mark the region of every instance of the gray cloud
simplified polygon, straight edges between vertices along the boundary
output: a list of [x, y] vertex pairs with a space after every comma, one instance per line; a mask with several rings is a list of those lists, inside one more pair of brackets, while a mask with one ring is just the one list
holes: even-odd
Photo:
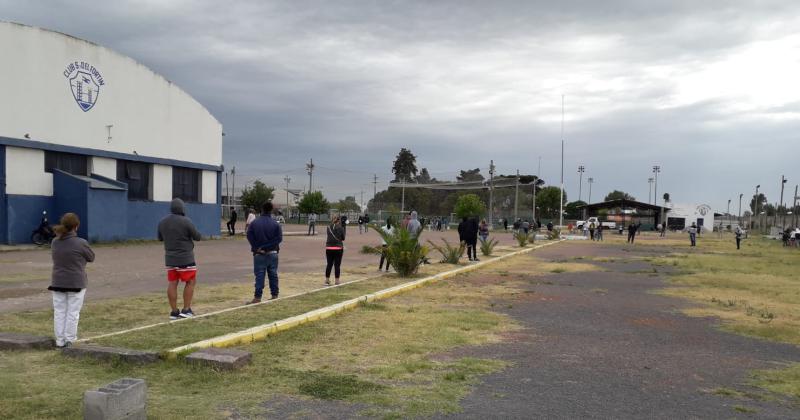
[[669, 191], [678, 202], [707, 202], [720, 211], [734, 197], [760, 183], [770, 199], [776, 198], [780, 175], [785, 173], [792, 184], [800, 180], [796, 159], [798, 125], [797, 84], [780, 70], [800, 68], [800, 42], [796, 34], [800, 6], [795, 2], [668, 1], [662, 2], [621, 1], [511, 2], [459, 1], [419, 2], [400, 1], [201, 2], [29, 2], [0, 0], [0, 18], [58, 30], [102, 44], [132, 57], [177, 83], [204, 104], [225, 124], [225, 165], [236, 166], [245, 181], [259, 177], [278, 186], [287, 172], [297, 187], [307, 180], [303, 165], [311, 156], [319, 166], [317, 182], [332, 199], [370, 189], [372, 172], [387, 182], [391, 162], [400, 147], [410, 147], [437, 178], [453, 178], [458, 169], [484, 167], [494, 158], [501, 172], [535, 172], [539, 156], [543, 156], [542, 175], [551, 185], [559, 183], [561, 95], [566, 95], [566, 188], [571, 198], [576, 198], [578, 179], [574, 168], [583, 163], [595, 181], [593, 199], [619, 188], [646, 200], [651, 165], [662, 165], [659, 192]]

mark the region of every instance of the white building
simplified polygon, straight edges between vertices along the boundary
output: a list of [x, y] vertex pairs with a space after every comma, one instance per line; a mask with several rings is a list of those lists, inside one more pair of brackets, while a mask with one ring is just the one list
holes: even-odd
[[169, 212], [169, 201], [176, 196], [187, 202], [187, 212], [204, 235], [218, 235], [220, 214], [220, 176], [222, 168], [222, 125], [203, 106], [174, 84], [137, 62], [101, 46], [60, 33], [14, 23], [0, 22], [0, 54], [3, 58], [0, 79], [5, 80], [0, 107], [0, 243], [29, 243], [31, 232], [37, 227], [43, 211], [47, 211], [52, 222], [68, 211], [77, 213], [83, 221], [78, 235], [94, 241], [155, 237], [157, 221]]
[[714, 213], [710, 206], [706, 204], [685, 204], [668, 202], [667, 223], [670, 229], [683, 229], [689, 227], [693, 223], [705, 230], [712, 230], [715, 224]]

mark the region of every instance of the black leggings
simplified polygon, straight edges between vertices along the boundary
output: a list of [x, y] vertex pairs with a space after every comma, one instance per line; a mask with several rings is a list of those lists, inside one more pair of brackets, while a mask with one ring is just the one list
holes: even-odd
[[339, 280], [341, 271], [340, 269], [343, 255], [343, 249], [334, 250], [336, 249], [326, 249], [326, 254], [327, 264], [325, 272], [325, 277], [329, 279], [331, 272], [331, 268], [335, 266], [335, 278]]
[[467, 249], [468, 259], [477, 259], [476, 250], [477, 242], [467, 242]]
[[382, 249], [379, 266], [379, 270], [383, 269], [384, 260], [386, 263], [386, 271], [389, 271], [390, 263], [390, 261], [386, 253], [387, 253], [387, 247], [385, 244]]

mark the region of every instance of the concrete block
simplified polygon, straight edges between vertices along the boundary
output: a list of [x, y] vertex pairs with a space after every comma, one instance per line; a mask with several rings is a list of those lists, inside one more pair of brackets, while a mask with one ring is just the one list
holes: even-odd
[[39, 349], [48, 349], [54, 347], [54, 339], [50, 337], [32, 335], [28, 334], [12, 333], [6, 333], [0, 332], [0, 350], [16, 350]]
[[63, 350], [64, 355], [72, 357], [88, 357], [103, 360], [110, 360], [119, 359], [126, 362], [140, 364], [152, 363], [158, 361], [159, 357], [157, 353], [121, 348], [97, 346], [95, 345], [74, 345]]
[[233, 349], [213, 348], [207, 348], [192, 353], [186, 356], [186, 360], [191, 363], [195, 363], [209, 366], [221, 369], [232, 370], [240, 368], [251, 362], [251, 353], [245, 351]]
[[86, 391], [84, 395], [84, 420], [146, 420], [146, 408], [147, 386], [143, 379], [123, 378], [95, 390]]

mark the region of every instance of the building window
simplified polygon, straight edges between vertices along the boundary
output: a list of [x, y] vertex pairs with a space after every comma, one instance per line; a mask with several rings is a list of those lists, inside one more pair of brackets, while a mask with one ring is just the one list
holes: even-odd
[[147, 163], [122, 160], [117, 160], [117, 180], [128, 184], [128, 200], [151, 200], [151, 190], [150, 183], [151, 165]]
[[57, 169], [72, 174], [77, 175], [88, 176], [88, 160], [86, 155], [82, 155], [67, 153], [49, 151], [45, 151], [45, 172], [52, 173], [54, 169]]
[[172, 167], [173, 181], [173, 198], [180, 198], [185, 202], [200, 202], [201, 170], [179, 167]]

